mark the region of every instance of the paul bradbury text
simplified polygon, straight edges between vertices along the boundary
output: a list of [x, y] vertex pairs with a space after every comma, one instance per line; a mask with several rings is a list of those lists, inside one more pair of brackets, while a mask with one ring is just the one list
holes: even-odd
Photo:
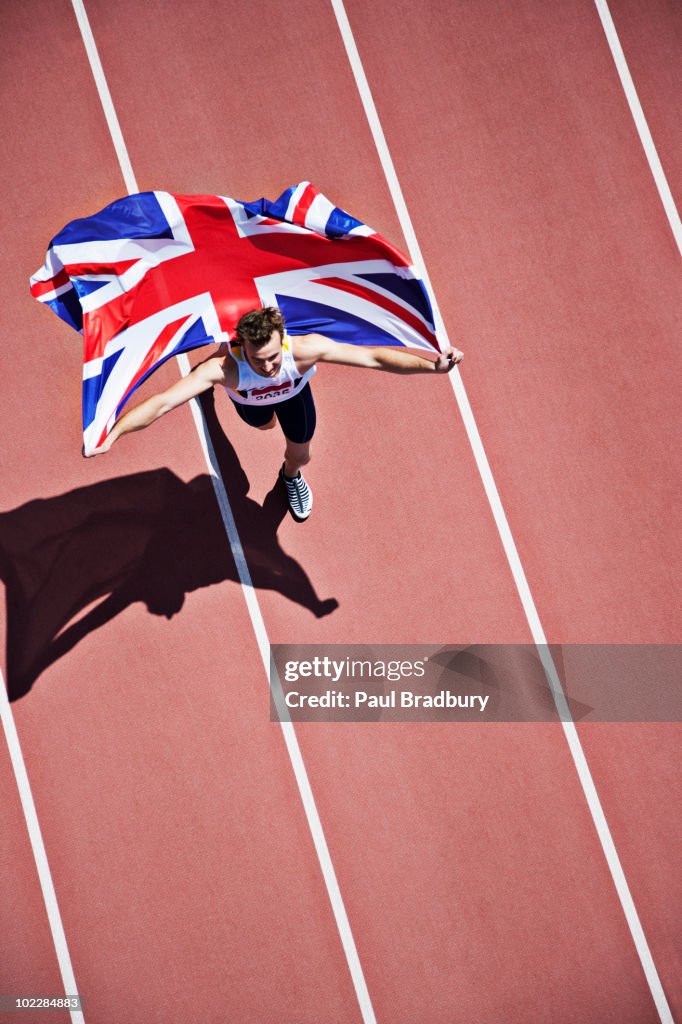
[[451, 645], [391, 644], [272, 645], [270, 666], [271, 720], [354, 722], [444, 722], [461, 723], [597, 721], [608, 722], [678, 722], [682, 720], [682, 645], [534, 645], [491, 645], [472, 643]]
[[365, 707], [369, 709], [390, 708], [458, 708], [484, 711], [490, 696], [458, 694], [443, 690], [436, 694], [425, 694], [402, 690], [393, 690], [380, 694], [373, 694], [358, 689], [351, 694], [336, 690], [327, 690], [320, 693], [304, 693], [291, 689], [285, 696], [286, 706], [290, 708], [352, 708], [361, 709]]
[[271, 718], [300, 721], [398, 721], [435, 720], [482, 721], [491, 695], [471, 687], [456, 687], [441, 679], [443, 669], [436, 662], [431, 666], [427, 650], [399, 646], [385, 647], [279, 648], [275, 650], [271, 666]]

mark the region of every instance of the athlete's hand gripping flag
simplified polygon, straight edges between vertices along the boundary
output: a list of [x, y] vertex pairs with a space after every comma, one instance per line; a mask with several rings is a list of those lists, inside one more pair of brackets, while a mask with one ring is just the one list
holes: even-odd
[[337, 341], [371, 345], [389, 345], [438, 351], [432, 312], [425, 287], [401, 252], [363, 223], [333, 205], [311, 184], [305, 181], [283, 193], [274, 203], [263, 198], [250, 203], [213, 195], [184, 196], [150, 191], [119, 199], [95, 215], [70, 222], [51, 242], [45, 264], [31, 279], [31, 293], [84, 336], [83, 403], [84, 453], [89, 454], [104, 441], [126, 402], [147, 377], [171, 356], [226, 339], [244, 312], [267, 304], [280, 307], [291, 335], [319, 332]]

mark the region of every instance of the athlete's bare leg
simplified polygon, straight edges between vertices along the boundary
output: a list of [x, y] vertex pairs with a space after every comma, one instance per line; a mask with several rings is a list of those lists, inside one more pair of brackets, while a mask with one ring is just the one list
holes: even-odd
[[311, 458], [310, 451], [310, 442], [300, 443], [295, 443], [287, 439], [285, 452], [284, 471], [285, 475], [291, 478], [295, 477], [301, 468], [309, 463]]

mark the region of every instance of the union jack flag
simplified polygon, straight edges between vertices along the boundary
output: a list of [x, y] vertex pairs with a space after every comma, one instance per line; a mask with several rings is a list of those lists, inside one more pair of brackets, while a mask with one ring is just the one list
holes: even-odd
[[132, 393], [168, 358], [201, 346], [218, 343], [231, 336], [242, 313], [271, 304], [280, 307], [291, 335], [319, 332], [335, 340], [357, 344], [402, 346], [438, 352], [433, 315], [426, 289], [403, 254], [365, 224], [335, 206], [308, 181], [287, 189], [274, 203], [264, 198], [248, 203], [213, 195], [174, 195], [158, 191], [135, 194], [115, 201], [97, 214], [70, 222], [51, 242], [45, 264], [31, 279], [31, 293], [84, 336], [83, 409], [84, 449], [89, 454], [103, 442]]

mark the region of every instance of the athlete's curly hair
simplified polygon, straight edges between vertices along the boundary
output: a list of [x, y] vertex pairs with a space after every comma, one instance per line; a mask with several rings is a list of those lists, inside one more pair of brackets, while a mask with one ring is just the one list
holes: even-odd
[[250, 311], [243, 315], [238, 322], [236, 328], [237, 341], [242, 344], [247, 340], [256, 349], [263, 347], [269, 341], [273, 331], [279, 331], [280, 335], [284, 337], [284, 319], [278, 307], [266, 307]]

